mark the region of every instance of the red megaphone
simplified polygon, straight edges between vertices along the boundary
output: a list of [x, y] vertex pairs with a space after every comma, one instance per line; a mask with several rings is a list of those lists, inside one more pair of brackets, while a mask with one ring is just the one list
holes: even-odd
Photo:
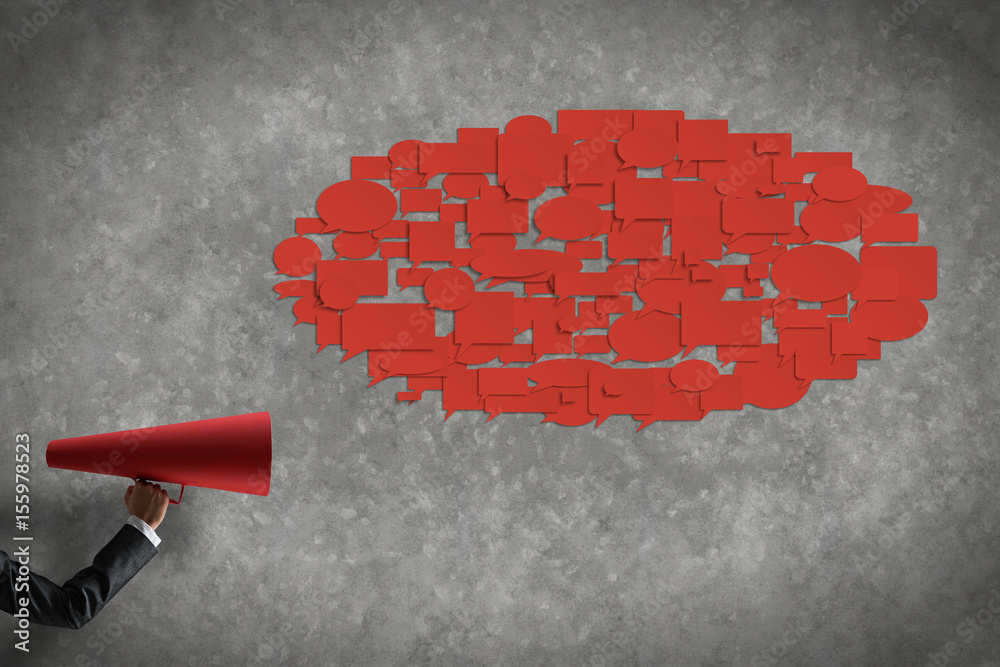
[[248, 414], [50, 441], [46, 451], [46, 461], [50, 467], [180, 484], [182, 488], [179, 499], [170, 503], [179, 505], [185, 486], [190, 485], [266, 496], [269, 492], [272, 444], [270, 415], [267, 411]]

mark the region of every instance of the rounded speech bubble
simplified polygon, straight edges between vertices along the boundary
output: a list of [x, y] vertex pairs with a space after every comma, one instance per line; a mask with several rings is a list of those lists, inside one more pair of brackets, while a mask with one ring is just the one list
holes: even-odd
[[775, 233], [750, 233], [746, 234], [735, 235], [725, 242], [726, 248], [726, 254], [738, 253], [747, 254], [754, 254], [765, 251], [774, 245], [775, 239]]
[[549, 237], [564, 240], [576, 240], [592, 236], [599, 231], [602, 221], [602, 212], [598, 205], [586, 199], [571, 195], [553, 198], [539, 206], [534, 215], [534, 221], [540, 232], [537, 242]]
[[669, 373], [669, 378], [675, 387], [675, 391], [690, 391], [699, 392], [710, 388], [716, 384], [720, 376], [718, 368], [708, 361], [696, 359], [690, 359], [681, 362], [672, 367]]
[[337, 257], [344, 257], [352, 259], [363, 259], [371, 256], [377, 252], [379, 248], [379, 240], [375, 238], [371, 232], [348, 232], [344, 231], [337, 234], [333, 241], [333, 247], [337, 254]]
[[642, 362], [656, 362], [668, 359], [682, 351], [683, 347], [680, 342], [680, 319], [674, 315], [656, 311], [640, 317], [638, 312], [633, 311], [617, 318], [609, 328], [608, 337], [611, 346], [619, 353], [614, 363], [627, 359]]
[[505, 182], [504, 186], [509, 198], [529, 200], [539, 196], [544, 193], [546, 188], [544, 183], [541, 178], [534, 174], [522, 173], [512, 174]]
[[886, 301], [868, 301], [855, 307], [850, 314], [851, 321], [866, 329], [868, 337], [883, 341], [894, 341], [906, 339], [921, 331], [927, 325], [928, 313], [926, 306], [918, 299], [901, 294], [897, 299]]
[[623, 168], [635, 166], [641, 168], [655, 168], [671, 162], [677, 154], [677, 139], [666, 132], [652, 128], [640, 128], [625, 133], [619, 140], [617, 144], [617, 152], [624, 162]]
[[309, 295], [315, 295], [317, 292], [316, 282], [313, 280], [286, 280], [275, 285], [274, 289], [278, 294], [278, 300], [291, 296], [298, 297]]
[[443, 178], [443, 187], [447, 195], [445, 199], [456, 197], [466, 199], [471, 199], [479, 197], [481, 188], [489, 186], [489, 179], [483, 174], [449, 174]]
[[281, 241], [275, 249], [273, 255], [274, 262], [277, 269], [276, 274], [282, 274], [294, 277], [302, 277], [315, 272], [316, 264], [322, 257], [322, 253], [318, 245], [310, 239], [296, 236]]
[[296, 323], [292, 326], [296, 326], [301, 323], [316, 323], [317, 313], [323, 308], [323, 304], [318, 296], [312, 295], [298, 298], [293, 306], [293, 313], [296, 317]]
[[864, 194], [868, 186], [868, 180], [863, 173], [850, 167], [836, 166], [824, 169], [816, 174], [812, 182], [813, 189], [821, 199], [841, 202], [852, 200]]
[[317, 202], [317, 210], [319, 215], [330, 228], [351, 232], [362, 232], [374, 230], [390, 222], [398, 211], [398, 205], [396, 197], [391, 190], [374, 181], [360, 180], [348, 180], [333, 184], [322, 192]]
[[811, 244], [797, 247], [781, 255], [775, 260], [771, 270], [771, 279], [784, 296], [807, 301], [829, 301], [848, 295], [861, 281], [861, 268], [857, 260], [849, 253], [835, 246]]
[[515, 249], [488, 253], [472, 260], [470, 268], [482, 274], [479, 280], [496, 277], [511, 278], [519, 278], [532, 277], [533, 282], [543, 282], [556, 272], [565, 273], [578, 272], [582, 267], [582, 260], [554, 250], [538, 249]]
[[425, 295], [429, 304], [437, 309], [452, 311], [457, 310], [467, 305], [473, 300], [476, 291], [474, 281], [467, 273], [457, 268], [445, 268], [436, 271], [429, 276], [425, 282], [423, 287]]
[[538, 391], [552, 386], [561, 387], [586, 387], [588, 383], [588, 375], [591, 370], [602, 368], [609, 368], [607, 364], [594, 360], [578, 358], [566, 358], [564, 359], [553, 359], [534, 363], [527, 371], [527, 377], [537, 383], [530, 391]]
[[324, 306], [339, 310], [349, 308], [357, 302], [361, 292], [355, 282], [346, 277], [338, 276], [332, 276], [324, 281], [319, 289], [319, 296]]

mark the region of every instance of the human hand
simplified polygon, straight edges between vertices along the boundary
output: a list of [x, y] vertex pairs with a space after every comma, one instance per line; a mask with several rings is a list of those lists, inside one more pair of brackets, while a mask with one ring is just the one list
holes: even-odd
[[124, 497], [124, 502], [131, 515], [135, 515], [155, 530], [164, 517], [169, 502], [167, 492], [158, 485], [139, 479], [136, 484], [128, 487]]

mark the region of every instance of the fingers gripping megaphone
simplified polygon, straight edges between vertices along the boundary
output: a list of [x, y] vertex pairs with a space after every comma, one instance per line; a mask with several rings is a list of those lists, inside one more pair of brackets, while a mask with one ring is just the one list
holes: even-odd
[[180, 504], [185, 486], [196, 486], [265, 496], [269, 494], [272, 451], [271, 423], [268, 411], [255, 413], [49, 441], [46, 451], [46, 462], [51, 467], [177, 484], [181, 485], [180, 498], [169, 503]]

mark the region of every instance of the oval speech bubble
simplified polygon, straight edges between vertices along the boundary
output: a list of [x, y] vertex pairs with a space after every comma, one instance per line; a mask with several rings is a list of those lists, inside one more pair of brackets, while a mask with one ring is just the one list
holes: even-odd
[[351, 232], [361, 232], [374, 230], [390, 222], [398, 211], [398, 205], [396, 197], [391, 190], [374, 181], [360, 180], [349, 180], [336, 183], [325, 189], [317, 201], [317, 212], [327, 225], [327, 229], [341, 230]]
[[316, 263], [321, 259], [322, 255], [320, 248], [314, 241], [303, 237], [291, 237], [280, 242], [274, 251], [273, 256], [274, 262], [277, 269], [276, 274], [282, 274], [294, 277], [300, 277], [308, 275], [315, 271]]
[[534, 221], [540, 232], [537, 242], [549, 237], [564, 240], [576, 240], [592, 236], [599, 231], [602, 221], [602, 212], [598, 205], [586, 199], [571, 195], [553, 198], [539, 206], [534, 215]]
[[813, 244], [797, 247], [783, 254], [776, 259], [771, 270], [771, 279], [783, 295], [801, 300], [821, 302], [835, 299], [848, 295], [861, 281], [861, 268], [857, 260], [849, 253], [835, 246]]

